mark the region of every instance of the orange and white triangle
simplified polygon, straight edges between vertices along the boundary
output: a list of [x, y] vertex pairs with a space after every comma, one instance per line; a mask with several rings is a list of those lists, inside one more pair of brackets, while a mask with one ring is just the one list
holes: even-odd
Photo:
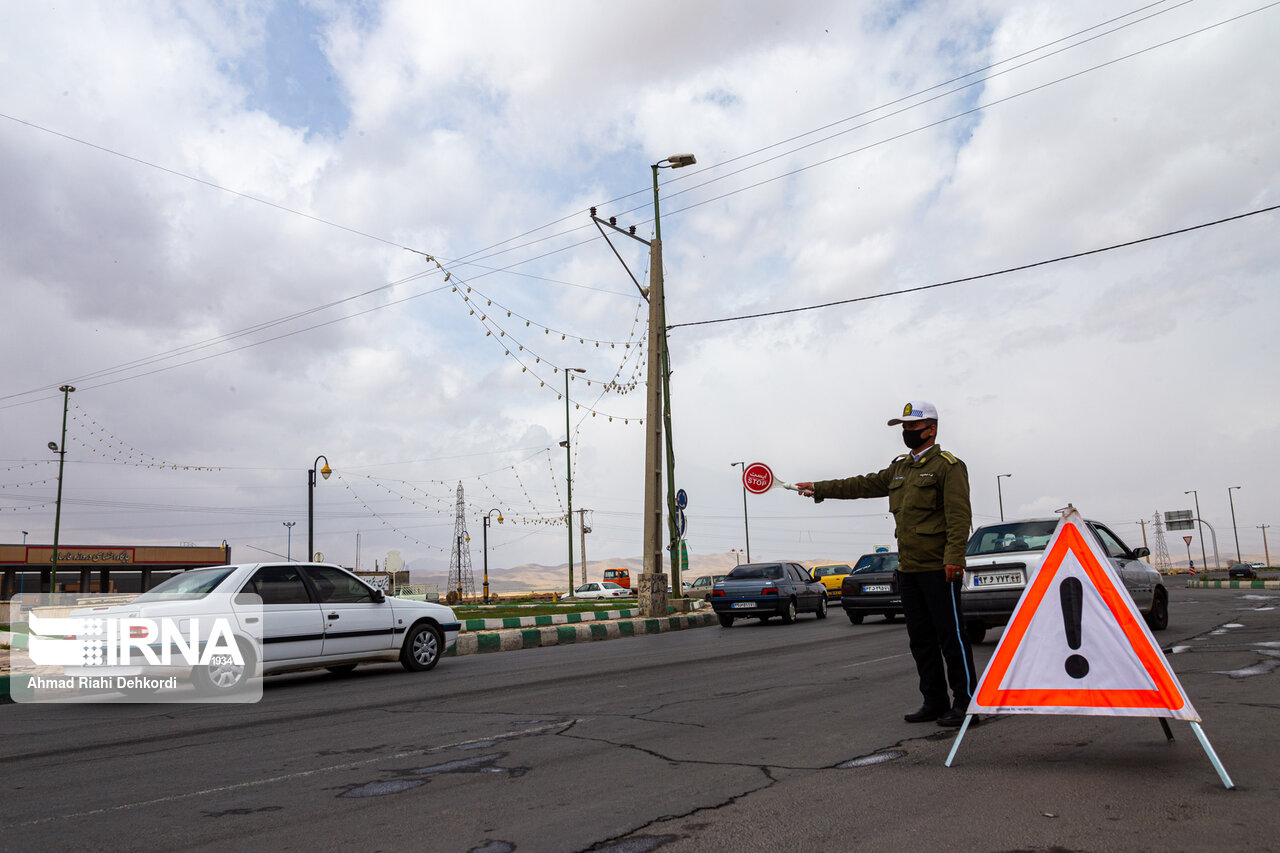
[[1025, 589], [971, 700], [967, 713], [1023, 713], [1163, 717], [1196, 722], [1200, 719], [1103, 549], [1075, 508], [1068, 508], [1059, 524], [1040, 564]]

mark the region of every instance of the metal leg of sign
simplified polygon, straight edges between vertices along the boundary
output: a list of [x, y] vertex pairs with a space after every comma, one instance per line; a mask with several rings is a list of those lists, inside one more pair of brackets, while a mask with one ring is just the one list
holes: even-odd
[[1168, 723], [1166, 718], [1160, 717], [1159, 720], [1165, 735], [1170, 742], [1174, 741], [1174, 736]]
[[945, 762], [945, 766], [950, 767], [962, 740], [972, 719], [972, 715], [966, 715], [963, 723], [958, 733], [952, 748]]
[[1234, 789], [1234, 785], [1198, 722], [1190, 722], [1190, 724], [1199, 741], [1224, 785], [1229, 790]]

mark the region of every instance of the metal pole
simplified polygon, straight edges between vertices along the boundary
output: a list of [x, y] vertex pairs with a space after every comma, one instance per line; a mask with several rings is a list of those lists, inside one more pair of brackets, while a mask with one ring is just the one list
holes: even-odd
[[75, 390], [74, 386], [64, 385], [58, 389], [64, 393], [64, 413], [62, 421], [62, 427], [61, 442], [59, 446], [59, 467], [56, 503], [51, 577], [49, 590], [51, 594], [56, 593], [56, 578], [58, 563], [58, 554], [60, 527], [60, 517], [64, 472], [67, 412], [69, 404], [69, 394]]
[[1013, 476], [1010, 474], [998, 474], [997, 478], [998, 495], [1000, 518], [1002, 523], [1004, 520], [1001, 483], [1001, 478]]
[[[746, 539], [746, 550], [748, 562], [750, 563], [749, 538], [749, 528], [747, 504], [747, 491], [745, 485], [745, 480], [744, 478], [742, 484], [743, 500], [744, 532]], [[745, 462], [732, 462], [730, 467], [741, 466], [744, 477], [745, 475]]]
[[488, 550], [487, 541], [487, 532], [490, 520], [490, 516], [487, 512], [483, 519], [482, 525], [483, 531], [483, 594], [482, 603], [488, 604], [489, 598], [488, 563], [487, 554]]
[[283, 522], [283, 524], [287, 529], [287, 559], [291, 561], [291, 535], [292, 527], [295, 526], [296, 522], [289, 521], [291, 522]]
[[1228, 493], [1231, 511], [1233, 526], [1233, 531], [1237, 552], [1237, 562], [1243, 562], [1239, 545], [1238, 532], [1236, 524], [1236, 517], [1234, 511], [1234, 507], [1232, 491], [1242, 488], [1239, 486], [1228, 487]]
[[314, 503], [313, 498], [316, 481], [317, 466], [322, 458], [325, 463], [320, 472], [323, 478], [327, 480], [331, 472], [327, 458], [323, 454], [316, 457], [311, 468], [308, 472], [308, 551], [306, 557], [307, 562], [313, 561], [315, 553], [314, 544]]
[[1203, 524], [1198, 504], [1198, 492], [1195, 490], [1188, 490], [1183, 494], [1192, 494], [1195, 502], [1197, 524], [1202, 526], [1199, 529], [1202, 551], [1202, 566], [1207, 570], [1208, 566], [1207, 561], [1207, 554], [1204, 543]]

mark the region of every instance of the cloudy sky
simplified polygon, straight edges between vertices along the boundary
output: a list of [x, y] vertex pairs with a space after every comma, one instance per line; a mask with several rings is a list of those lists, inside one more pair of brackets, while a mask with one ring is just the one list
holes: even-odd
[[[51, 541], [63, 398], [57, 387], [71, 382], [61, 540], [65, 544], [229, 543], [237, 560], [306, 553], [307, 471], [322, 453], [335, 473], [315, 489], [316, 551], [362, 569], [396, 549], [419, 572], [447, 568], [460, 482], [478, 571], [481, 514], [499, 508], [508, 523], [490, 528], [490, 568], [566, 562], [565, 367], [586, 368], [570, 385], [574, 508], [589, 508], [591, 559], [641, 554], [647, 310], [627, 272], [647, 281], [647, 248], [615, 234], [622, 264], [587, 215], [592, 205], [647, 240], [655, 231], [650, 164], [691, 151], [698, 165], [659, 173], [677, 485], [689, 492], [689, 550], [703, 556], [745, 546], [738, 462], [766, 461], [786, 481], [877, 471], [904, 448], [886, 423], [908, 399], [932, 400], [941, 412], [941, 443], [968, 463], [977, 523], [998, 519], [998, 473], [1006, 517], [1046, 514], [1070, 502], [1140, 546], [1140, 519], [1198, 503], [1225, 559], [1235, 557], [1229, 486], [1243, 555], [1262, 557], [1262, 525], [1280, 522], [1280, 492], [1270, 454], [1280, 441], [1277, 345], [1280, 197], [1280, 5], [1257, 0], [1116, 3], [1029, 1], [597, 3], [75, 2], [0, 5], [0, 274], [6, 299], [0, 357], [0, 541]], [[886, 501], [810, 503], [782, 490], [749, 499], [752, 557], [847, 560], [893, 539]], [[1166, 535], [1171, 556], [1186, 561], [1181, 533]]]

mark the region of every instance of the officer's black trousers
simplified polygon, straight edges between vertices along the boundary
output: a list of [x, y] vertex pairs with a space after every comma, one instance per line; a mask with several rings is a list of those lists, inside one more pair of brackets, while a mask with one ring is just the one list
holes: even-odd
[[[926, 706], [941, 710], [950, 707], [966, 709], [976, 685], [976, 677], [970, 645], [964, 630], [960, 597], [961, 581], [947, 582], [944, 569], [919, 572], [896, 572], [897, 581], [902, 600], [910, 647], [919, 675], [919, 686]], [[948, 699], [948, 681], [950, 686], [953, 699]]]

